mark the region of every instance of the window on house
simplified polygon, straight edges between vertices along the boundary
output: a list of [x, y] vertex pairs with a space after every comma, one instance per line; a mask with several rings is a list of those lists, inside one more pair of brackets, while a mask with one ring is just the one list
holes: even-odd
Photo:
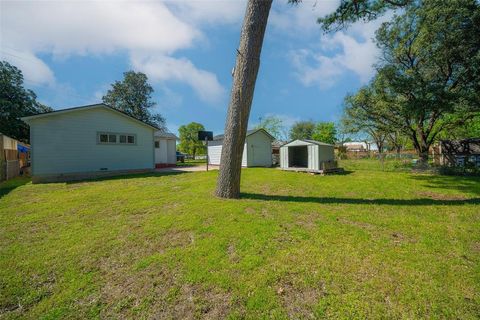
[[155, 148], [159, 148], [160, 146], [160, 145], [159, 141], [155, 141]]
[[101, 132], [97, 133], [97, 139], [98, 143], [105, 144], [135, 144], [136, 142], [135, 140], [136, 138], [134, 134], [122, 134], [107, 132]]
[[465, 157], [463, 156], [456, 156], [455, 159], [455, 165], [457, 166], [461, 166], [461, 167], [465, 166]]

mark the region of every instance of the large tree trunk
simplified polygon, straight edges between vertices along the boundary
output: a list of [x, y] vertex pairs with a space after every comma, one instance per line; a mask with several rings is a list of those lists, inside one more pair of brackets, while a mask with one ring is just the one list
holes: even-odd
[[256, 79], [260, 63], [260, 57], [264, 35], [272, 0], [249, 0], [247, 6], [241, 33], [239, 49], [238, 49], [235, 69], [230, 101], [225, 127], [225, 132], [222, 150], [220, 170], [217, 184], [216, 195], [225, 198], [239, 198], [240, 194], [240, 185], [241, 163], [245, 140], [246, 133]]

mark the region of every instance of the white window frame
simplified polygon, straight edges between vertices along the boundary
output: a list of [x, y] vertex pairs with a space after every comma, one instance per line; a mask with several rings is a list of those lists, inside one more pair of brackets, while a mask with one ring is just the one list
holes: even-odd
[[[132, 133], [124, 133], [112, 132], [104, 131], [100, 131], [98, 132], [97, 133], [97, 144], [104, 145], [127, 145], [131, 146], [133, 145], [137, 145], [137, 135]], [[100, 138], [101, 135], [106, 135], [107, 137], [107, 142], [102, 142]], [[120, 142], [120, 136], [125, 136], [126, 142]], [[115, 142], [111, 142], [110, 136], [115, 136]], [[133, 137], [133, 143], [129, 143], [128, 140], [129, 137]]]

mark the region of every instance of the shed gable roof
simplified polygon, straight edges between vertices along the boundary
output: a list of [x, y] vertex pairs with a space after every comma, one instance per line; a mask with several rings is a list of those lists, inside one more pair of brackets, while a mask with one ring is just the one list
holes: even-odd
[[159, 130], [160, 131], [156, 131], [154, 135], [155, 137], [166, 138], [166, 139], [179, 140], [179, 138], [174, 134], [170, 132], [166, 132]]
[[70, 108], [43, 113], [26, 117], [22, 117], [21, 120], [27, 122], [31, 120], [62, 114], [79, 111], [96, 109], [101, 108], [118, 114], [140, 124], [148, 127], [155, 130], [158, 130], [158, 128], [136, 118], [128, 114], [102, 103], [98, 103], [100, 104], [95, 104]]
[[[261, 128], [259, 128], [257, 129], [247, 130], [246, 135], [247, 137], [256, 133], [260, 131], [264, 132], [265, 134], [269, 136], [272, 141], [276, 139], [269, 133], [265, 129]], [[223, 140], [224, 138], [224, 134], [220, 134], [213, 137], [213, 140]]]
[[[313, 145], [311, 144], [322, 146], [329, 146], [334, 147], [334, 145], [329, 144], [313, 140], [305, 139], [296, 139], [291, 141], [290, 141], [281, 146], [282, 147], [287, 147], [291, 145], [292, 144], [299, 145]], [[303, 142], [303, 144], [301, 143], [299, 144], [298, 142]]]

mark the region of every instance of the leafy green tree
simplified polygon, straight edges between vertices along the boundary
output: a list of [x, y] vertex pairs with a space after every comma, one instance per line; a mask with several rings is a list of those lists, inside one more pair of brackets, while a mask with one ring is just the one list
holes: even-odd
[[[416, 0], [342, 0], [336, 10], [332, 13], [318, 19], [318, 21], [325, 31], [336, 31], [347, 28], [351, 24], [357, 21], [369, 21], [374, 20], [389, 10], [396, 10], [408, 7], [423, 2]], [[448, 1], [436, 0], [438, 2], [442, 1], [448, 3]]]
[[52, 109], [38, 102], [35, 93], [31, 90], [24, 88], [24, 80], [22, 72], [19, 69], [5, 61], [0, 61], [0, 132], [15, 139], [26, 142], [29, 142], [29, 126], [19, 118], [45, 112], [52, 111]]
[[386, 132], [386, 141], [388, 150], [393, 151], [395, 151], [398, 158], [402, 150], [406, 149], [407, 146], [409, 141], [409, 138], [399, 130], [390, 130]]
[[330, 144], [335, 144], [335, 143], [337, 139], [337, 130], [335, 124], [332, 122], [320, 122], [315, 125], [315, 127], [312, 136], [313, 140], [314, 140]]
[[480, 138], [480, 115], [479, 115], [467, 121], [466, 121], [464, 125], [457, 127], [452, 129], [447, 132], [442, 132], [439, 136], [440, 139], [450, 140], [453, 139], [457, 139]]
[[356, 95], [348, 95], [345, 99], [345, 104], [344, 115], [342, 119], [344, 130], [351, 134], [359, 134], [363, 133], [369, 136], [374, 141], [378, 148], [380, 154], [383, 152], [388, 133], [392, 130], [381, 121], [375, 117], [377, 115], [371, 111], [374, 110], [385, 110], [386, 106], [378, 97], [374, 95], [369, 87], [365, 87], [360, 89]]
[[203, 142], [198, 140], [198, 131], [202, 131], [206, 129], [204, 127], [201, 123], [192, 122], [187, 125], [183, 125], [179, 127], [179, 140], [180, 138], [179, 150], [184, 153], [191, 155], [194, 157], [199, 154], [205, 154], [205, 147], [203, 144]]
[[447, 132], [463, 125], [478, 114], [480, 110], [480, 17], [479, 4], [474, 0], [452, 0], [447, 3], [431, 0], [426, 0], [415, 6], [408, 7], [402, 15], [396, 16], [388, 23], [384, 23], [376, 35], [377, 44], [382, 51], [382, 61], [378, 66], [377, 75], [369, 86], [361, 89], [350, 102], [347, 112], [365, 115], [379, 127], [394, 131], [400, 131], [410, 139], [420, 158], [420, 163], [426, 164], [428, 160], [428, 151], [441, 132]]
[[294, 123], [290, 130], [290, 131], [289, 135], [291, 140], [300, 139], [313, 139], [313, 135], [315, 128], [315, 123], [312, 121], [299, 121], [295, 123]]
[[259, 124], [255, 126], [255, 129], [263, 128], [267, 131], [278, 140], [286, 140], [287, 138], [287, 131], [284, 125], [282, 120], [278, 117], [274, 116], [267, 116], [269, 117], [261, 118]]
[[165, 130], [165, 118], [160, 114], [150, 112], [157, 105], [152, 99], [153, 87], [148, 83], [148, 79], [145, 74], [140, 72], [129, 71], [124, 73], [124, 79], [121, 81], [115, 81], [112, 87], [102, 99], [104, 103], [129, 115], [137, 119], [145, 122], [157, 127], [162, 130]]

